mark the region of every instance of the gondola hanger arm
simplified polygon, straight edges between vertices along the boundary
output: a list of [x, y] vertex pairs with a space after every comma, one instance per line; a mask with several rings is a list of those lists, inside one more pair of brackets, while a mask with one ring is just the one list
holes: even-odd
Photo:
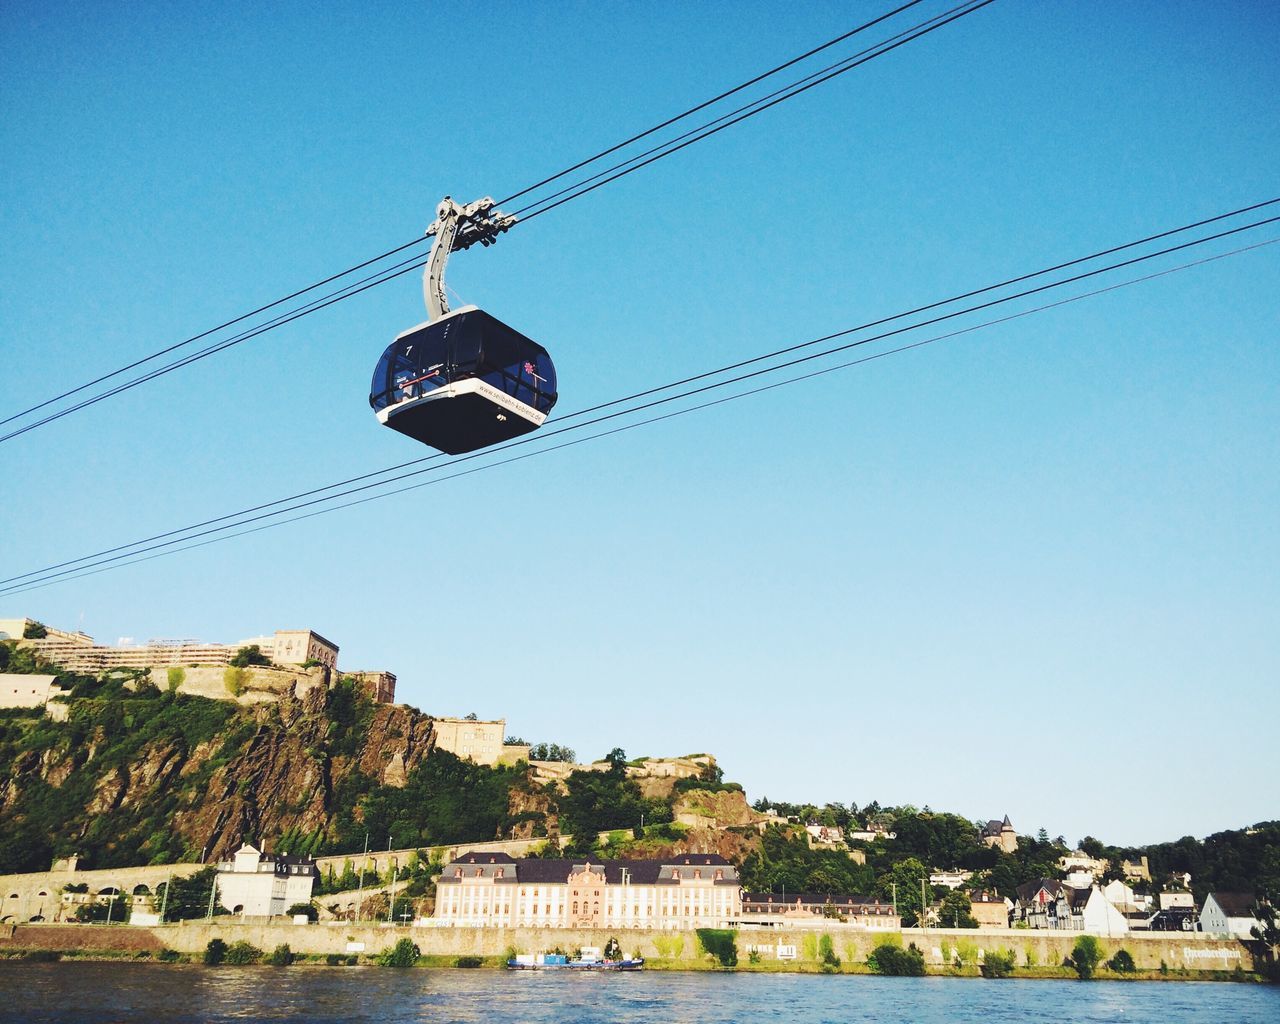
[[464, 250], [477, 243], [486, 246], [493, 244], [499, 235], [509, 229], [517, 220], [515, 215], [504, 214], [494, 208], [494, 200], [487, 196], [462, 206], [446, 195], [437, 207], [437, 219], [428, 227], [426, 234], [434, 239], [424, 273], [423, 286], [425, 302], [430, 321], [437, 321], [449, 312], [445, 290], [444, 275], [448, 257], [452, 252]]

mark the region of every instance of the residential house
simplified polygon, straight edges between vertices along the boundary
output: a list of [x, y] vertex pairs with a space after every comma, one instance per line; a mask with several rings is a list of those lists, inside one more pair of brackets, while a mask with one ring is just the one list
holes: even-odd
[[1055, 879], [1043, 878], [1036, 881], [1025, 883], [1016, 887], [1017, 898], [1015, 904], [1015, 920], [1033, 929], [1055, 929], [1059, 927], [1058, 922], [1059, 912], [1064, 907], [1066, 885]]
[[1258, 923], [1253, 913], [1255, 899], [1253, 894], [1238, 892], [1213, 892], [1208, 894], [1199, 916], [1199, 931], [1217, 936], [1251, 939], [1251, 929]]
[[977, 922], [980, 930], [1002, 930], [1009, 927], [1009, 918], [1012, 902], [994, 893], [984, 891], [970, 894], [970, 914]]
[[1122, 913], [1109, 903], [1099, 887], [1075, 888], [1051, 879], [1041, 879], [1018, 887], [1018, 899], [1015, 909], [1015, 918], [1033, 929], [1080, 931], [1098, 935], [1124, 935], [1130, 931], [1128, 921]]
[[844, 846], [844, 831], [838, 827], [811, 823], [805, 826], [805, 830], [808, 837], [808, 842], [811, 847], [824, 847]]
[[973, 877], [973, 871], [953, 870], [946, 871], [940, 870], [930, 873], [928, 881], [931, 886], [940, 886], [955, 890]]
[[1090, 876], [1090, 882], [1105, 873], [1109, 863], [1107, 859], [1091, 857], [1079, 848], [1062, 856], [1058, 862], [1059, 867], [1064, 873], [1085, 872]]
[[217, 891], [220, 904], [227, 910], [245, 917], [264, 917], [284, 915], [292, 905], [310, 902], [318, 871], [312, 858], [265, 854], [246, 841], [229, 861], [218, 864]]

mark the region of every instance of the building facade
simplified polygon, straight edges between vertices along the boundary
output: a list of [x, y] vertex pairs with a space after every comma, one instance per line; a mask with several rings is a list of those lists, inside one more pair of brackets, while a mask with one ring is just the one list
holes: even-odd
[[0, 709], [45, 707], [50, 697], [59, 695], [63, 692], [56, 684], [56, 676], [50, 675], [20, 674], [0, 673]]
[[1007, 814], [1002, 821], [991, 819], [981, 830], [981, 839], [989, 847], [995, 847], [1006, 853], [1017, 852], [1017, 835]]
[[605, 928], [683, 929], [724, 926], [738, 919], [743, 907], [737, 869], [720, 855], [685, 854], [667, 861], [515, 859], [502, 853], [466, 853], [446, 866], [438, 881], [434, 923], [439, 926], [478, 927]]
[[970, 914], [977, 922], [979, 929], [986, 930], [1002, 930], [1009, 928], [1009, 916], [1011, 905], [1007, 900], [994, 893], [984, 892], [972, 893], [970, 899]]
[[[280, 630], [269, 636], [254, 637], [232, 644], [207, 643], [199, 640], [151, 640], [144, 644], [98, 645], [90, 635], [46, 627], [46, 637], [20, 641], [43, 657], [69, 671], [88, 673], [99, 673], [115, 669], [158, 669], [170, 667], [226, 666], [241, 648], [256, 645], [267, 659], [278, 665], [295, 666], [311, 661], [336, 670], [339, 647], [311, 630]], [[31, 620], [0, 620], [1, 634]]]
[[1258, 924], [1253, 912], [1254, 898], [1252, 894], [1236, 892], [1213, 892], [1208, 894], [1199, 916], [1199, 931], [1219, 936], [1246, 939], [1251, 938], [1251, 929]]
[[772, 893], [742, 893], [742, 923], [760, 926], [793, 926], [807, 922], [837, 921], [872, 930], [901, 930], [901, 916], [894, 913], [892, 904], [866, 900], [860, 897], [819, 893], [778, 894]]
[[491, 766], [501, 763], [513, 763], [522, 757], [528, 759], [528, 745], [509, 745], [504, 744], [506, 719], [488, 720], [443, 717], [433, 719], [434, 749], [448, 751], [463, 759], [468, 759], [478, 764]]
[[246, 917], [265, 917], [284, 915], [292, 905], [310, 902], [318, 873], [313, 859], [263, 853], [249, 843], [244, 843], [230, 861], [218, 863], [217, 890], [219, 903], [230, 912]]

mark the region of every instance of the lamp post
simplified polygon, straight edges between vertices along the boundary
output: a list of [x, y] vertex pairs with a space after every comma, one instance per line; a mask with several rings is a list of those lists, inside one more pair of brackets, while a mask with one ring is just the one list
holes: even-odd
[[359, 878], [358, 893], [356, 908], [356, 918], [357, 924], [360, 920], [362, 905], [363, 878], [368, 856], [369, 836], [367, 832], [364, 847], [364, 852], [362, 856]]

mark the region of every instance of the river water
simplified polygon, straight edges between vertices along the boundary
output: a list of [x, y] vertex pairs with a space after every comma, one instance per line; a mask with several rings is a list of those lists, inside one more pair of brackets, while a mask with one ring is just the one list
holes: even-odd
[[217, 968], [100, 962], [39, 964], [0, 961], [0, 1021], [112, 1024], [131, 1022], [293, 1021], [320, 1024], [331, 1022], [465, 1022], [551, 1024], [627, 1024], [646, 1021], [667, 1024], [735, 1024], [748, 1021], [849, 1024], [861, 1022], [926, 1022], [930, 1024], [1001, 1024], [1005, 1022], [1122, 1022], [1126, 1024], [1275, 1024], [1280, 1021], [1280, 987], [1233, 983], [1001, 980], [851, 976], [650, 972], [624, 975], [368, 968]]

